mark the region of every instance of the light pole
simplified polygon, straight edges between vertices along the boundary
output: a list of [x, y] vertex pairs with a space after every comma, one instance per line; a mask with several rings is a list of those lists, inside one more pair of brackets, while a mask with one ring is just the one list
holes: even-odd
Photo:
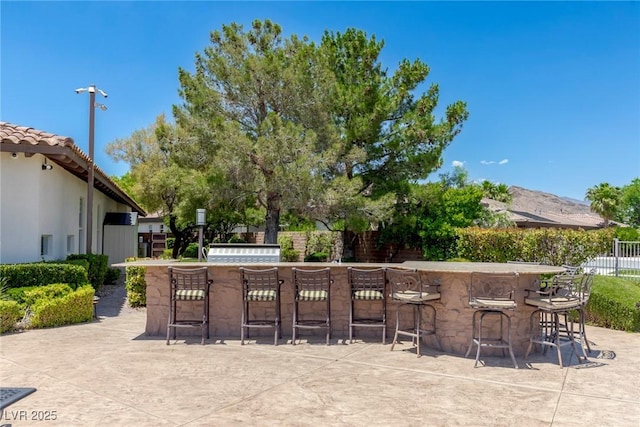
[[77, 93], [89, 92], [90, 97], [89, 102], [89, 153], [87, 187], [87, 198], [86, 237], [86, 254], [92, 253], [93, 198], [94, 180], [94, 144], [95, 108], [98, 107], [104, 111], [107, 107], [102, 104], [95, 103], [95, 92], [98, 91], [105, 99], [108, 95], [103, 90], [99, 89], [92, 83], [88, 88], [79, 88], [74, 91]]

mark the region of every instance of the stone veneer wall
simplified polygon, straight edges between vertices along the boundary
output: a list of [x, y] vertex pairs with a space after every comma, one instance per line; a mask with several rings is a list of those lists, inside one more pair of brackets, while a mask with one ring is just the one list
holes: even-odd
[[[464, 354], [470, 342], [473, 310], [468, 307], [468, 293], [469, 273], [447, 273], [421, 272], [424, 280], [441, 282], [441, 300], [433, 303], [437, 313], [437, 335], [443, 350], [449, 353]], [[210, 276], [214, 281], [210, 296], [210, 331], [212, 341], [227, 338], [239, 339], [241, 316], [241, 292], [238, 266], [209, 265]], [[167, 266], [148, 266], [146, 275], [147, 287], [147, 314], [146, 335], [165, 336], [168, 313], [169, 292]], [[348, 339], [349, 294], [346, 265], [330, 264], [334, 281], [331, 294], [332, 339]], [[524, 305], [525, 289], [533, 287], [537, 275], [521, 273], [516, 294], [517, 310], [511, 314], [513, 347], [516, 355], [523, 355], [527, 348], [529, 337], [529, 319], [534, 308]], [[281, 343], [290, 342], [293, 301], [291, 267], [279, 266], [281, 278], [285, 280], [281, 290], [282, 328]], [[381, 341], [381, 336], [377, 329], [357, 328], [355, 333], [357, 338], [375, 342]], [[387, 343], [391, 342], [395, 325], [395, 304], [390, 302], [387, 307]], [[321, 303], [308, 303], [301, 306], [301, 316], [312, 314], [323, 317], [325, 306]], [[261, 331], [253, 329], [251, 333], [252, 338], [261, 337], [261, 342], [270, 343], [274, 333], [270, 330]], [[299, 335], [303, 340], [311, 337], [323, 341], [324, 331], [303, 331]], [[401, 312], [401, 327], [411, 324], [411, 309], [405, 306]], [[378, 307], [375, 302], [364, 302], [360, 305], [361, 313], [373, 312]], [[178, 337], [198, 335], [199, 330], [178, 329]], [[484, 324], [495, 332], [498, 327], [498, 322], [488, 317]], [[181, 314], [200, 317], [201, 311], [183, 310]], [[432, 337], [424, 337], [424, 343], [428, 346], [433, 346]], [[400, 340], [406, 345], [410, 342], [406, 337]], [[482, 354], [490, 354], [490, 350], [484, 349]], [[303, 268], [314, 268], [308, 264]]]

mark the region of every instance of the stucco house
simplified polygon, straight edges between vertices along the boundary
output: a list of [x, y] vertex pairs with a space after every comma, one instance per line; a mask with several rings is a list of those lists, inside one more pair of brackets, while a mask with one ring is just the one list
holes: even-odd
[[[87, 205], [89, 157], [76, 146], [71, 138], [5, 122], [0, 122], [0, 264], [63, 259], [69, 254], [85, 253], [87, 238]], [[138, 216], [146, 216], [145, 211], [95, 164], [92, 212], [91, 253], [108, 255], [110, 263], [122, 262], [127, 257], [136, 256], [138, 248]]]

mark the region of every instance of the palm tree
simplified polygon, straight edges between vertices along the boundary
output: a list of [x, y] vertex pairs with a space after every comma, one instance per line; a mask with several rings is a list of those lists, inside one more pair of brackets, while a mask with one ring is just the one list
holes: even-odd
[[586, 193], [586, 199], [591, 202], [590, 208], [592, 212], [596, 213], [604, 219], [604, 225], [606, 228], [609, 224], [609, 221], [613, 218], [620, 207], [621, 197], [621, 191], [618, 187], [614, 187], [607, 183], [602, 183], [588, 189]]

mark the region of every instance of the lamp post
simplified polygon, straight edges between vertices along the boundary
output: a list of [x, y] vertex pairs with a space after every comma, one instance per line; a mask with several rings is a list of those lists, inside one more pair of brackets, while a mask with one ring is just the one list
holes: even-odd
[[196, 224], [199, 229], [199, 240], [198, 259], [199, 263], [202, 259], [203, 255], [202, 251], [203, 247], [203, 228], [206, 223], [206, 209], [196, 209]]
[[105, 99], [108, 95], [103, 90], [99, 89], [92, 83], [88, 88], [79, 88], [74, 91], [78, 94], [89, 91], [89, 158], [87, 167], [88, 171], [87, 184], [87, 194], [86, 237], [86, 254], [92, 253], [93, 198], [94, 180], [94, 144], [95, 108], [98, 107], [104, 111], [107, 107], [102, 104], [95, 103], [95, 94], [97, 90]]

